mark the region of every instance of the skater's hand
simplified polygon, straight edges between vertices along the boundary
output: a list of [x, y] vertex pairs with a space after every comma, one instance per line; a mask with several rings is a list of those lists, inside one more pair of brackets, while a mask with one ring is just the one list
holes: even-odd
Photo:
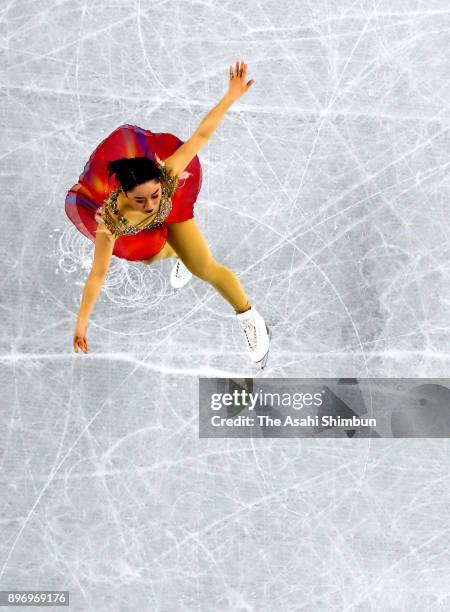
[[254, 82], [254, 80], [251, 80], [246, 83], [247, 69], [247, 64], [243, 62], [236, 61], [236, 67], [230, 66], [229, 75], [230, 78], [229, 83], [228, 95], [230, 95], [236, 100], [249, 90], [249, 89]]
[[78, 347], [85, 353], [87, 353], [89, 349], [86, 335], [87, 331], [87, 322], [77, 321], [77, 322], [73, 338], [73, 343], [74, 351], [78, 353]]

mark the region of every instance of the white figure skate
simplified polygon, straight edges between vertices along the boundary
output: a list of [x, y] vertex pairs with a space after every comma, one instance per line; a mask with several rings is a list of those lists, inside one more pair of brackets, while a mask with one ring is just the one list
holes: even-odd
[[236, 315], [244, 335], [246, 344], [247, 350], [253, 362], [260, 365], [261, 369], [265, 367], [268, 358], [270, 341], [271, 335], [271, 331], [265, 322], [263, 318], [257, 311], [253, 305], [249, 310]]
[[187, 268], [181, 260], [178, 258], [172, 270], [170, 278], [170, 284], [175, 288], [180, 288], [187, 284], [191, 278], [192, 274]]

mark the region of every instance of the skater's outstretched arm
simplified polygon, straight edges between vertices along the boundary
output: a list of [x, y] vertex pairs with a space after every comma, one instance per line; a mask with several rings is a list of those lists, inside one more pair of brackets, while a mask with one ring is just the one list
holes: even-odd
[[229, 87], [227, 92], [217, 105], [210, 111], [202, 121], [192, 136], [169, 157], [165, 161], [165, 166], [176, 174], [180, 174], [187, 167], [190, 162], [213, 134], [229, 107], [247, 91], [255, 81], [251, 80], [246, 83], [247, 71], [247, 64], [237, 61], [234, 69], [231, 65], [229, 72]]
[[109, 268], [112, 256], [115, 240], [114, 236], [105, 228], [98, 223], [95, 242], [95, 251], [93, 265], [86, 281], [73, 338], [73, 347], [76, 353], [79, 347], [84, 353], [88, 353], [87, 331], [88, 321], [91, 311], [94, 306], [100, 292]]

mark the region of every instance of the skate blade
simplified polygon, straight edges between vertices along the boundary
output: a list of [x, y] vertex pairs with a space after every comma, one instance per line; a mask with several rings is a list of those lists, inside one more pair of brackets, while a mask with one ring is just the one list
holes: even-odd
[[[261, 369], [264, 369], [267, 363], [268, 358], [269, 354], [269, 350], [268, 350], [264, 357], [258, 362], [257, 362], [260, 366]], [[272, 334], [272, 330], [266, 325], [266, 329], [268, 334], [269, 340], [269, 344], [271, 339]]]
[[264, 369], [267, 363], [269, 352], [267, 352], [263, 359], [259, 362], [261, 370]]

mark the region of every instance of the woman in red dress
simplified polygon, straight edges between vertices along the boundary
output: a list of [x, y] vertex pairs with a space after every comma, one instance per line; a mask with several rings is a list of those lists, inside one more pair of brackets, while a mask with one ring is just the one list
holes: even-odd
[[254, 81], [246, 82], [247, 64], [236, 62], [235, 68], [230, 67], [228, 92], [203, 120], [192, 136], [184, 143], [173, 134], [157, 133], [127, 124], [118, 127], [93, 152], [78, 182], [68, 192], [65, 205], [66, 213], [77, 229], [95, 243], [94, 261], [84, 289], [73, 339], [74, 350], [88, 352], [87, 332], [88, 320], [109, 268], [112, 255], [132, 261], [141, 261], [146, 264], [169, 257], [178, 258], [169, 280], [174, 287], [182, 287], [194, 275], [211, 284], [234, 309], [242, 330], [250, 359], [262, 367], [266, 365], [269, 349], [270, 331], [263, 318], [249, 302], [236, 274], [215, 260], [194, 218], [194, 205], [201, 186], [202, 174], [197, 154], [214, 132], [228, 108], [250, 88]]

